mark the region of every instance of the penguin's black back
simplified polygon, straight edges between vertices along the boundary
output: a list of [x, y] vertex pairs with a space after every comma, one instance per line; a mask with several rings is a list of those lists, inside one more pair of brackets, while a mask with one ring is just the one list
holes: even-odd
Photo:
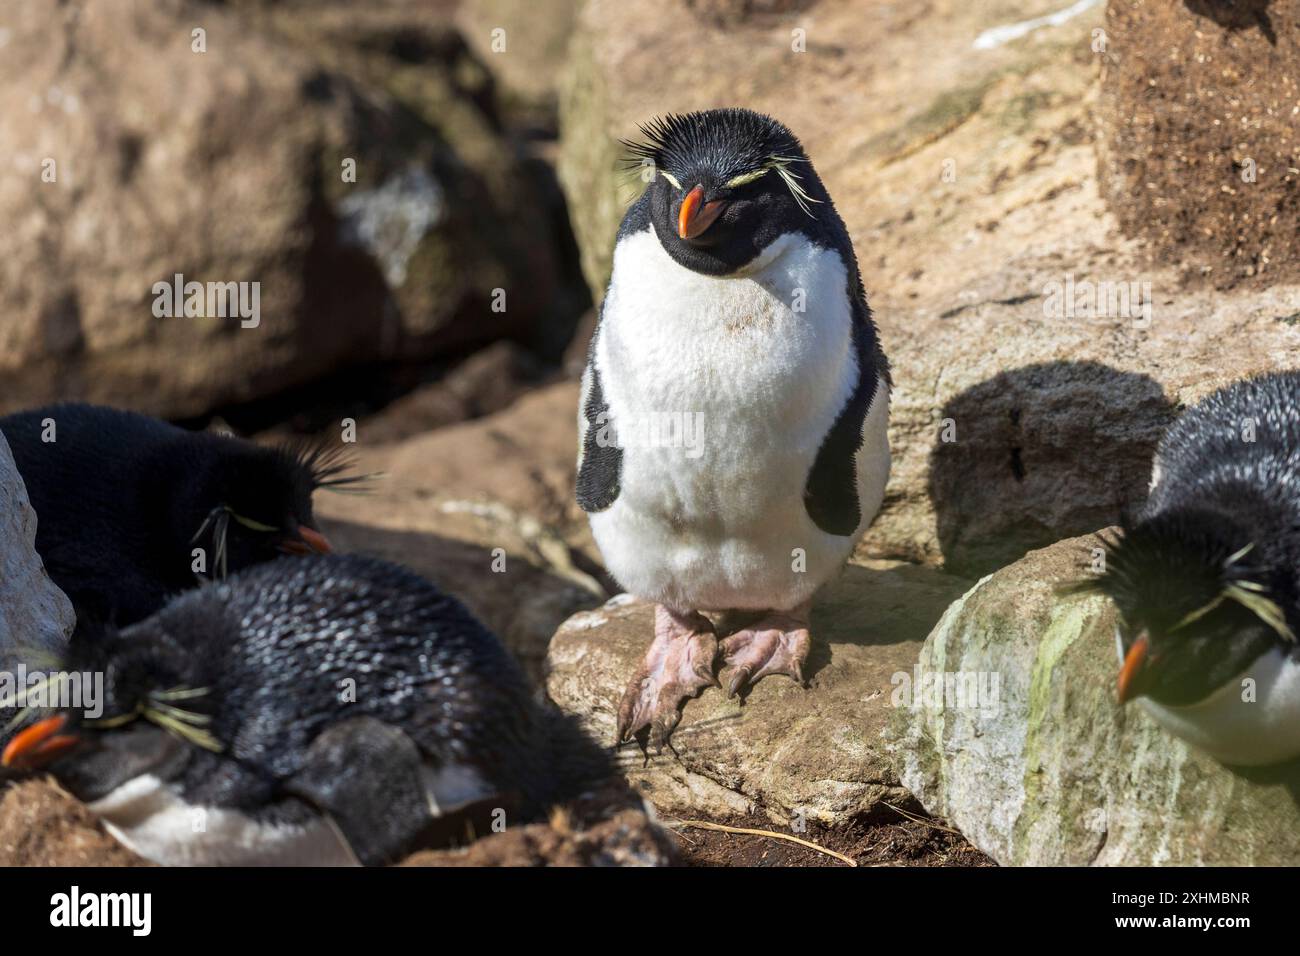
[[[140, 413], [71, 402], [0, 417], [0, 429], [9, 445], [37, 517], [36, 549], [55, 583], [69, 596], [82, 619], [127, 625], [157, 611], [170, 595], [196, 585], [190, 541], [217, 500], [206, 500], [221, 469], [244, 468], [250, 480], [265, 486], [267, 495], [310, 495], [310, 475], [294, 473], [296, 466], [280, 452], [228, 436], [189, 431]], [[46, 419], [52, 423], [55, 441], [44, 441]], [[256, 457], [267, 466], [254, 472], [247, 467]], [[265, 475], [282, 473], [281, 480], [269, 481]]]
[[[173, 472], [169, 461], [191, 434], [149, 416], [89, 405], [63, 404], [0, 417], [0, 429], [8, 443], [38, 519], [36, 546], [51, 576], [84, 615], [132, 622], [160, 607], [168, 593], [194, 583], [185, 566], [161, 553], [160, 522], [154, 518], [158, 501], [167, 501], [164, 481]], [[44, 420], [53, 419], [56, 441], [43, 442]]]
[[311, 742], [331, 724], [357, 716], [374, 717], [405, 732], [432, 766], [470, 765], [504, 792], [517, 794], [531, 813], [606, 774], [608, 757], [568, 719], [540, 705], [506, 649], [461, 603], [406, 569], [380, 560], [347, 554], [287, 558], [250, 568], [221, 583], [182, 595], [148, 620], [122, 632], [119, 641], [163, 641], [184, 660], [187, 680], [209, 688], [195, 708], [211, 715], [210, 730], [228, 746], [222, 755], [201, 754], [186, 774], [190, 789], [224, 806], [254, 803], [269, 797], [275, 782], [297, 774]]
[[1208, 396], [1183, 414], [1164, 435], [1156, 454], [1161, 474], [1142, 515], [1143, 519], [1181, 509], [1205, 510], [1227, 515], [1250, 532], [1261, 557], [1276, 567], [1293, 567], [1300, 583], [1300, 371], [1284, 371], [1237, 382]]
[[1267, 490], [1279, 501], [1300, 509], [1300, 372], [1287, 370], [1237, 382], [1206, 397], [1179, 417], [1162, 438], [1156, 455], [1162, 475], [1147, 506], [1148, 513], [1163, 510], [1179, 498], [1190, 494], [1220, 497], [1236, 488]]

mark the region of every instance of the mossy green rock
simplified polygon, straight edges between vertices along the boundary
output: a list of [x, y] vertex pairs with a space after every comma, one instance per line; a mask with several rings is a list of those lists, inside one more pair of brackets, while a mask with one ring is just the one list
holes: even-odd
[[897, 711], [890, 730], [900, 778], [930, 812], [947, 819], [982, 850], [1004, 865], [1289, 865], [1300, 861], [1300, 763], [1253, 771], [1233, 770], [1167, 734], [1138, 707], [1119, 708], [1115, 699], [1114, 612], [1105, 598], [1059, 598], [1057, 586], [1083, 576], [1095, 539], [1075, 537], [1034, 553], [981, 581], [949, 609], [924, 644], [919, 663], [922, 672], [973, 675], [998, 688], [996, 707], [988, 700], [927, 701]]

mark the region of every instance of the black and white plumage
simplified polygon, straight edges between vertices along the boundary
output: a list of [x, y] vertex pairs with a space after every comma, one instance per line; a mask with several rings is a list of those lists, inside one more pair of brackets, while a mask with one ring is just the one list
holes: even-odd
[[[723, 652], [736, 671], [731, 690], [775, 671], [798, 677], [806, 645], [807, 606], [815, 591], [840, 570], [881, 505], [889, 468], [887, 428], [890, 380], [847, 231], [797, 138], [772, 118], [737, 108], [666, 117], [643, 128], [646, 142], [632, 145], [633, 162], [653, 171], [653, 180], [624, 217], [615, 248], [612, 274], [583, 380], [577, 494], [609, 570], [624, 588], [661, 606], [658, 638], [621, 709], [619, 737], [653, 726], [660, 740], [670, 733], [678, 701], [713, 680], [709, 624], [698, 611], [736, 609], [784, 612], [762, 638], [748, 632], [723, 641]], [[663, 433], [682, 425], [700, 430], [693, 445]]]
[[75, 639], [65, 668], [105, 673], [107, 702], [95, 721], [78, 712], [34, 713], [4, 750], [5, 765], [47, 769], [100, 816], [114, 837], [147, 858], [163, 864], [388, 864], [419, 847], [464, 838], [467, 823], [483, 834], [495, 810], [505, 810], [507, 825], [528, 819], [608, 773], [608, 757], [568, 719], [538, 703], [505, 648], [460, 603], [409, 571], [382, 561], [354, 556], [323, 555], [280, 559], [179, 597], [157, 614], [118, 633]]
[[[36, 548], [54, 582], [68, 595], [81, 618], [126, 625], [157, 611], [171, 594], [196, 586], [200, 581], [277, 557], [282, 552], [306, 553], [330, 548], [313, 523], [312, 495], [318, 488], [353, 484], [365, 477], [344, 474], [348, 461], [335, 449], [319, 447], [262, 446], [230, 436], [186, 430], [146, 415], [100, 406], [68, 402], [0, 417], [0, 429], [8, 443], [38, 519]], [[202, 574], [196, 574], [194, 548], [203, 548]]]
[[1149, 499], [1139, 516], [1109, 543], [1104, 572], [1091, 586], [1113, 598], [1122, 617], [1116, 644], [1121, 659], [1120, 700], [1135, 699], [1167, 729], [1229, 764], [1262, 765], [1300, 756], [1300, 600], [1300, 372], [1287, 371], [1239, 382], [1216, 392], [1184, 413], [1162, 439], [1155, 454]]

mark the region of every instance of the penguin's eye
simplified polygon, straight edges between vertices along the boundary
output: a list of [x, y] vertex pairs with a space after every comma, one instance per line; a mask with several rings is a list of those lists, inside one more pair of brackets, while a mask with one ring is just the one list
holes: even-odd
[[760, 179], [770, 170], [766, 167], [739, 175], [726, 182], [725, 187], [729, 189], [738, 188]]
[[659, 170], [660, 174], [675, 188], [680, 191], [682, 187], [679, 181], [672, 175], [664, 170]]

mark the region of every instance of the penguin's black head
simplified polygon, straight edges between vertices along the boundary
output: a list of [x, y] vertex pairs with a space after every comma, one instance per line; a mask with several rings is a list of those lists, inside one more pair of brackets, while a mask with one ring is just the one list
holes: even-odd
[[[169, 733], [174, 739], [217, 752], [223, 748], [208, 728], [211, 722], [207, 657], [177, 643], [153, 618], [121, 631], [98, 622], [79, 627], [72, 636], [66, 656], [51, 673], [64, 675], [65, 685], [45, 685], [40, 700], [56, 705], [33, 710], [30, 696], [15, 703], [22, 709], [21, 728], [8, 739], [0, 753], [0, 766], [16, 770], [53, 769], [58, 777], [64, 760], [73, 765], [98, 752], [108, 741], [108, 735], [146, 725]], [[5, 711], [16, 702], [4, 700]]]
[[797, 138], [777, 120], [749, 110], [729, 108], [660, 117], [641, 127], [644, 141], [624, 144], [630, 153], [629, 167], [653, 170], [654, 178], [648, 187], [651, 216], [656, 234], [670, 256], [681, 265], [704, 274], [722, 276], [738, 272], [781, 235], [817, 229], [819, 215], [830, 208], [828, 196]]
[[312, 498], [318, 488], [338, 488], [364, 481], [366, 476], [344, 474], [351, 465], [337, 448], [318, 446], [288, 446], [266, 447], [235, 439], [221, 438], [214, 454], [210, 455], [193, 492], [182, 501], [183, 513], [173, 521], [177, 532], [185, 535], [185, 553], [195, 546], [209, 546], [209, 572], [221, 575], [272, 559], [282, 553], [301, 554], [331, 551], [331, 545], [315, 526]]
[[1186, 509], [1158, 514], [1128, 527], [1107, 544], [1104, 573], [1081, 588], [1101, 591], [1114, 601], [1121, 617], [1119, 637], [1124, 656], [1118, 687], [1120, 703], [1145, 695], [1164, 705], [1187, 706], [1203, 700], [1246, 670], [1257, 657], [1276, 646], [1293, 644], [1296, 621], [1288, 618], [1287, 608], [1296, 606], [1285, 568], [1274, 567], [1239, 523], [1219, 512]]

